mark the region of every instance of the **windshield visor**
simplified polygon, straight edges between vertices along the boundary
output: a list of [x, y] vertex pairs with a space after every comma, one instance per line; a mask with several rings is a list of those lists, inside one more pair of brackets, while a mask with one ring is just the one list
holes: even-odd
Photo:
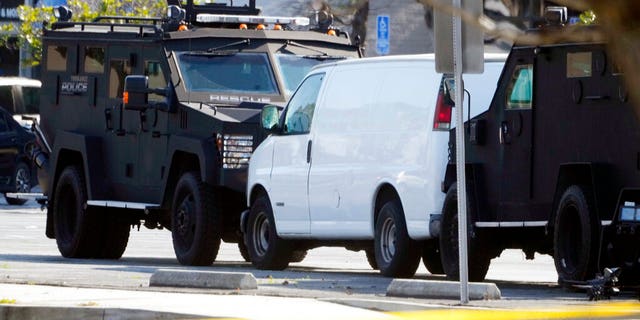
[[272, 69], [266, 54], [254, 53], [238, 53], [230, 55], [217, 55], [197, 54], [185, 52], [178, 52], [179, 66], [188, 91], [201, 92], [264, 94], [278, 94]]

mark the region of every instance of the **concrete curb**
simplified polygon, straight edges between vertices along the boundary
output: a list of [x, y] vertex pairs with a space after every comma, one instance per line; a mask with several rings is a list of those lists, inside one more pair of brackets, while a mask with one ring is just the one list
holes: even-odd
[[7, 320], [38, 319], [58, 320], [77, 319], [93, 320], [116, 319], [128, 319], [132, 320], [155, 319], [202, 319], [202, 316], [186, 314], [129, 309], [110, 308], [88, 307], [62, 307], [32, 306], [0, 305], [0, 319]]
[[151, 276], [149, 286], [180, 287], [186, 287], [201, 288], [241, 290], [257, 289], [257, 280], [251, 273], [229, 272], [200, 271], [182, 270], [175, 270], [159, 269]]
[[[394, 279], [388, 287], [386, 296], [426, 298], [453, 299], [459, 299], [460, 282], [423, 280]], [[469, 283], [469, 300], [497, 300], [501, 299], [501, 294], [499, 288], [493, 283]]]

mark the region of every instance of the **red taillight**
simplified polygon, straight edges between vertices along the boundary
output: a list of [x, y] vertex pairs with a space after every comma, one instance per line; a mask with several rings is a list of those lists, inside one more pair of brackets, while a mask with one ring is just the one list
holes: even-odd
[[436, 130], [443, 130], [441, 131], [449, 130], [451, 126], [452, 106], [445, 103], [444, 95], [441, 89], [437, 98], [435, 110], [434, 122], [433, 129]]

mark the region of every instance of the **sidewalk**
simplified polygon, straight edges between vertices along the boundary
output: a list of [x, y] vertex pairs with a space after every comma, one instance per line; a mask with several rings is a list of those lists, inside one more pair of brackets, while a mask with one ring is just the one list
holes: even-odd
[[[29, 285], [0, 284], [0, 299], [4, 304], [0, 304], [0, 319], [21, 319], [28, 315], [38, 318], [57, 319], [121, 319], [142, 318], [146, 319], [189, 318], [213, 317], [218, 318], [262, 319], [302, 319], [308, 320], [319, 319], [388, 319], [393, 317], [382, 313], [311, 299], [252, 296], [235, 294], [221, 295], [194, 294], [76, 288]], [[38, 310], [30, 307], [46, 307]]]

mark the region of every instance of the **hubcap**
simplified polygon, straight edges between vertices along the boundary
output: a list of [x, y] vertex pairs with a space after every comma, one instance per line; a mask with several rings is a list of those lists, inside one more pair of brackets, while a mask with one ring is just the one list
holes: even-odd
[[382, 256], [385, 262], [390, 262], [393, 258], [395, 254], [396, 248], [396, 226], [394, 222], [391, 218], [387, 218], [384, 222], [382, 227], [381, 242], [381, 249]]
[[269, 248], [269, 242], [270, 226], [269, 221], [264, 213], [260, 212], [257, 217], [254, 224], [253, 229], [253, 241], [255, 252], [260, 256], [264, 256]]
[[22, 193], [26, 193], [30, 191], [30, 183], [29, 174], [25, 168], [19, 168], [16, 173], [16, 177], [15, 181], [16, 187], [16, 191]]
[[177, 225], [176, 228], [179, 233], [182, 237], [189, 237], [195, 232], [193, 220], [194, 210], [194, 200], [192, 195], [187, 195], [183, 200], [177, 209], [176, 222]]

